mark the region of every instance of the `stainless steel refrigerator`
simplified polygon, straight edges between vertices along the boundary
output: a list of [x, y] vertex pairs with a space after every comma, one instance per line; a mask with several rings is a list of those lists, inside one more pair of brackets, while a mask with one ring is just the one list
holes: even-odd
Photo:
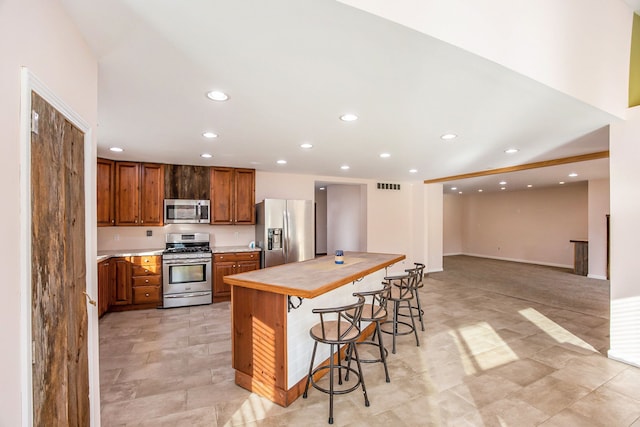
[[256, 245], [261, 248], [261, 266], [264, 268], [292, 262], [302, 261], [314, 258], [315, 254], [314, 247], [314, 241], [313, 206], [311, 200], [298, 200], [266, 199], [256, 205]]

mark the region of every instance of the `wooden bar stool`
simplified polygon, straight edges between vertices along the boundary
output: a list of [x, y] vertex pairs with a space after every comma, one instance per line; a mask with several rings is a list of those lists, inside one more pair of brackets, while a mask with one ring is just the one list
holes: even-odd
[[[420, 345], [413, 314], [407, 316], [411, 319], [411, 324], [397, 319], [401, 316], [400, 309], [407, 308], [411, 314], [411, 302], [414, 298], [416, 292], [417, 280], [417, 272], [413, 269], [404, 275], [392, 276], [388, 276], [384, 278], [385, 282], [391, 284], [391, 289], [389, 301], [393, 302], [393, 319], [383, 322], [382, 325], [390, 325], [393, 327], [390, 331], [381, 327], [382, 332], [393, 335], [392, 353], [396, 354], [396, 337], [400, 335], [406, 335], [414, 333], [417, 347]], [[401, 326], [405, 330], [400, 330]]]
[[[333, 395], [338, 394], [344, 394], [355, 391], [361, 384], [366, 406], [370, 405], [367, 394], [356, 343], [361, 334], [359, 326], [365, 298], [361, 295], [356, 303], [336, 308], [323, 308], [313, 309], [312, 312], [320, 315], [320, 322], [312, 327], [310, 331], [311, 338], [315, 341], [303, 398], [307, 398], [308, 390], [310, 383], [315, 388], [329, 395], [329, 416], [328, 423], [333, 425]], [[313, 368], [318, 343], [330, 344], [329, 364]], [[344, 381], [348, 381], [348, 374], [353, 372], [357, 377], [357, 382], [346, 389], [335, 389], [334, 374], [337, 370], [338, 385], [342, 385], [342, 371], [346, 373]], [[328, 369], [329, 381], [329, 389], [325, 388], [317, 384], [314, 377], [318, 373]], [[340, 345], [347, 345], [347, 364], [341, 364], [340, 351]], [[357, 370], [350, 367], [351, 358], [355, 358]], [[334, 353], [337, 357], [337, 364], [334, 363]]]
[[[354, 293], [353, 295], [357, 297], [361, 296], [365, 298], [361, 317], [361, 321], [370, 322], [375, 322], [375, 330], [371, 337], [371, 341], [365, 341], [359, 342], [355, 345], [367, 345], [378, 346], [380, 357], [375, 359], [359, 359], [363, 363], [374, 363], [381, 362], [384, 367], [386, 382], [390, 382], [390, 378], [386, 361], [387, 351], [384, 347], [380, 327], [380, 322], [386, 320], [388, 314], [387, 309], [387, 301], [390, 295], [390, 283], [383, 283], [383, 288], [376, 290]], [[347, 315], [352, 316], [352, 312], [347, 312]]]

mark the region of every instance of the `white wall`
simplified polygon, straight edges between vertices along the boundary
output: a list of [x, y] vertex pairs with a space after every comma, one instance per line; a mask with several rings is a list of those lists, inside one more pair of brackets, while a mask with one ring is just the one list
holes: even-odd
[[[573, 268], [574, 247], [569, 241], [573, 239], [586, 239], [588, 235], [588, 189], [587, 182], [570, 185], [520, 191], [498, 192], [491, 192], [463, 195], [458, 195], [462, 205], [463, 253], [478, 256], [564, 267]], [[445, 223], [450, 219], [445, 218]]]
[[326, 187], [325, 190], [316, 190], [315, 195], [315, 201], [316, 225], [315, 223], [316, 231], [316, 235], [315, 242], [316, 248], [315, 250], [317, 254], [327, 253], [327, 198]]
[[462, 228], [463, 224], [462, 220], [463, 216], [463, 199], [460, 195], [447, 193], [443, 195], [443, 255], [454, 255], [463, 253]]
[[363, 0], [339, 0], [345, 3], [414, 29], [486, 58], [619, 117], [625, 115], [628, 83], [628, 73], [632, 16], [631, 9], [621, 0], [565, 0], [561, 2], [554, 0], [539, 0], [532, 2], [505, 0], [485, 0], [481, 2], [470, 2], [463, 0], [397, 0], [392, 2]]
[[588, 238], [589, 242], [588, 249], [589, 262], [588, 271], [588, 277], [599, 279], [607, 279], [607, 241], [606, 216], [610, 211], [609, 206], [610, 194], [609, 189], [610, 183], [609, 179], [589, 181], [588, 196]]
[[[0, 159], [0, 172], [3, 182], [14, 184], [2, 187], [5, 205], [0, 214], [0, 230], [6, 242], [20, 242], [19, 230], [25, 219], [24, 212], [20, 212], [19, 176], [20, 168], [20, 78], [21, 66], [26, 66], [61, 99], [95, 129], [97, 121], [97, 63], [84, 41], [57, 1], [45, 0], [5, 0], [0, 2], [0, 126], [2, 130], [3, 154]], [[0, 340], [5, 350], [0, 353], [0, 382], [2, 389], [0, 403], [0, 426], [18, 426], [26, 423], [21, 414], [21, 379], [22, 363], [29, 363], [20, 356], [20, 329], [25, 317], [31, 313], [20, 313], [21, 282], [19, 254], [15, 246], [6, 244], [0, 248], [3, 276], [3, 296], [0, 300]]]
[[361, 192], [365, 192], [366, 197], [366, 186], [360, 185], [346, 185], [339, 184], [335, 185], [328, 185], [326, 190], [327, 196], [327, 253], [333, 253], [339, 249], [346, 251], [366, 251], [366, 240], [363, 235], [363, 228], [362, 224], [366, 222], [366, 210], [362, 210]]
[[640, 133], [640, 107], [629, 111], [629, 121], [612, 125], [610, 131], [611, 151], [610, 163], [611, 253], [611, 302], [610, 323], [611, 327], [609, 356], [640, 366], [640, 281], [638, 271], [638, 243], [640, 239], [640, 197], [638, 197], [638, 184], [640, 180], [640, 169], [637, 163], [640, 158], [640, 145], [637, 140]]

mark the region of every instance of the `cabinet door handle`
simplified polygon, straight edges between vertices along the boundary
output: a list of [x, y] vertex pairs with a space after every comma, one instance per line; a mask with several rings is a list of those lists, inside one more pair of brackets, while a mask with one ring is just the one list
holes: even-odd
[[147, 283], [149, 283], [149, 280], [147, 279], [144, 281]]
[[149, 293], [145, 293], [145, 296], [148, 297], [151, 295]]

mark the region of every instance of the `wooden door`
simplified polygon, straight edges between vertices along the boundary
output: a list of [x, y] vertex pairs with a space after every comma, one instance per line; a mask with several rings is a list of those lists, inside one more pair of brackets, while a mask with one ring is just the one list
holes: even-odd
[[210, 193], [211, 199], [211, 224], [233, 224], [233, 178], [234, 170], [231, 168], [212, 167], [210, 179], [211, 189]]
[[33, 356], [32, 376], [33, 392], [33, 426], [89, 426], [89, 396], [87, 342], [86, 271], [85, 243], [84, 134], [36, 94], [32, 92], [32, 108], [39, 116], [37, 131], [31, 132], [31, 242], [32, 334]]
[[255, 224], [255, 169], [235, 169], [234, 178], [235, 183], [234, 187], [235, 209], [235, 224]]
[[227, 275], [235, 274], [235, 261], [225, 261], [223, 262], [214, 262], [213, 267], [213, 281], [214, 279], [213, 288], [213, 294], [217, 297], [222, 296], [226, 296], [230, 295], [230, 286], [224, 282], [223, 277]]
[[113, 160], [103, 159], [99, 158], [97, 161], [97, 226], [108, 226], [115, 225], [114, 206], [115, 165]]
[[139, 201], [139, 164], [134, 162], [116, 162], [115, 187], [116, 191], [115, 196], [115, 225], [138, 225], [140, 208]]
[[145, 163], [140, 165], [140, 225], [163, 225], [163, 215], [164, 185], [164, 166], [160, 164], [155, 164]]
[[131, 265], [128, 258], [124, 257], [120, 258], [113, 258], [110, 260], [111, 268], [111, 286], [112, 284], [110, 304], [113, 305], [126, 305], [131, 304]]

